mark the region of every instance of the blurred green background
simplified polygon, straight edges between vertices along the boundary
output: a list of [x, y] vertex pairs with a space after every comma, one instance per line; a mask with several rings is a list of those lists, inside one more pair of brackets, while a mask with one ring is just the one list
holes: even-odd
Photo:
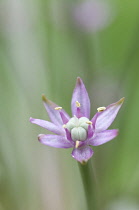
[[91, 116], [95, 114], [97, 107], [106, 106], [125, 96], [126, 100], [115, 121], [111, 127], [120, 129], [120, 135], [114, 140], [101, 146], [93, 148], [95, 152], [92, 161], [97, 179], [100, 210], [139, 210], [139, 127], [139, 30], [139, 0], [133, 0], [98, 0], [77, 0], [73, 1], [63, 0], [1, 0], [0, 5], [0, 123], [1, 130], [0, 135], [0, 210], [85, 210], [86, 206], [82, 184], [77, 163], [70, 155], [71, 149], [66, 150], [53, 148], [42, 145], [37, 141], [37, 134], [48, 132], [44, 129], [29, 122], [29, 117], [49, 120], [41, 100], [42, 92], [51, 100], [63, 107], [71, 115], [70, 101], [77, 76], [82, 78], [89, 93], [91, 101]]

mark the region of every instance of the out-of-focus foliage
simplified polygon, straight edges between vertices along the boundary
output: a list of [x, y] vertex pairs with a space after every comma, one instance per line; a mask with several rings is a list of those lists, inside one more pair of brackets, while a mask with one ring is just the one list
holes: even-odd
[[92, 160], [97, 179], [100, 209], [123, 210], [128, 208], [128, 210], [139, 209], [138, 203], [139, 191], [139, 163], [138, 159], [139, 137], [138, 127], [139, 125], [139, 80], [139, 0], [115, 0], [101, 1], [81, 0], [75, 1], [57, 0], [2, 0], [0, 4], [0, 124], [1, 130], [0, 134], [1, 138], [0, 145], [0, 210], [41, 210], [47, 209], [68, 210], [85, 210], [84, 194], [80, 176], [77, 164], [70, 156], [71, 150], [54, 149], [40, 144], [37, 140], [38, 133], [47, 133], [47, 131], [29, 123], [29, 116], [42, 119], [49, 119], [41, 102], [41, 94], [44, 93], [47, 97], [61, 106], [71, 115], [70, 102], [77, 75], [82, 78], [88, 90], [92, 104], [92, 115], [96, 112], [96, 108], [100, 106], [106, 106], [125, 96], [126, 100], [114, 124], [114, 128], [120, 128], [120, 133], [118, 138], [106, 144], [94, 149], [95, 153]]

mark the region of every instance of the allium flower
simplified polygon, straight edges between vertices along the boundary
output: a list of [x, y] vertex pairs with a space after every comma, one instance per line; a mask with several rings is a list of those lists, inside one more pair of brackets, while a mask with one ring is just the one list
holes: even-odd
[[51, 122], [39, 119], [30, 118], [30, 122], [38, 125], [52, 132], [57, 135], [47, 134], [39, 134], [38, 139], [41, 143], [52, 147], [61, 148], [73, 148], [72, 153], [72, 157], [81, 163], [87, 162], [92, 156], [94, 152], [90, 146], [98, 146], [107, 142], [115, 138], [118, 134], [118, 129], [106, 130], [111, 125], [115, 118], [122, 104], [123, 104], [124, 98], [121, 99], [117, 102], [110, 105], [106, 107], [101, 107], [97, 109], [98, 111], [91, 120], [89, 120], [90, 116], [90, 100], [84, 84], [78, 76], [75, 88], [73, 92], [71, 104], [72, 114], [72, 118], [60, 107], [51, 101], [47, 99], [44, 95], [42, 97], [45, 107], [51, 121]]
[[87, 0], [85, 1], [77, 2], [73, 9], [72, 14], [73, 19], [74, 21], [74, 25], [75, 23], [77, 27], [84, 31], [89, 32], [95, 32], [100, 30], [104, 28], [109, 24], [110, 24], [113, 18], [112, 17], [112, 9], [109, 3], [105, 1], [101, 0]]

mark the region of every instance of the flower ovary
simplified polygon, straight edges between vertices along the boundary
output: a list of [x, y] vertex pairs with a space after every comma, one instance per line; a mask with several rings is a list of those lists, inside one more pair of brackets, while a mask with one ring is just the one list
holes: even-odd
[[73, 117], [72, 117], [66, 125], [66, 128], [70, 131], [72, 140], [75, 141], [85, 141], [87, 138], [87, 134], [89, 123], [88, 125], [89, 119], [85, 117], [78, 118], [75, 116]]

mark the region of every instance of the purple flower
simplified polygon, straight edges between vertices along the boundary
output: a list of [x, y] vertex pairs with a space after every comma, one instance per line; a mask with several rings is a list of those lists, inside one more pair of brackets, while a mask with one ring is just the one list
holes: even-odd
[[107, 25], [111, 23], [112, 19], [112, 9], [110, 5], [108, 2], [100, 0], [93, 0], [95, 1], [85, 0], [87, 1], [82, 1], [76, 4], [73, 9], [72, 14], [73, 19], [74, 23], [80, 29], [87, 32], [95, 32], [100, 30], [107, 26]]
[[75, 88], [73, 92], [71, 104], [72, 114], [72, 118], [70, 118], [68, 114], [60, 107], [51, 101], [47, 99], [44, 95], [42, 97], [45, 107], [51, 121], [51, 122], [39, 119], [30, 118], [30, 122], [38, 125], [52, 132], [57, 135], [47, 134], [39, 134], [38, 139], [41, 143], [52, 147], [61, 148], [73, 148], [72, 153], [72, 157], [78, 161], [83, 164], [89, 160], [92, 156], [94, 152], [90, 146], [98, 146], [107, 142], [115, 138], [118, 134], [118, 129], [106, 130], [111, 125], [123, 103], [124, 97], [117, 102], [110, 105], [106, 107], [101, 107], [97, 109], [98, 111], [91, 120], [89, 120], [90, 116], [90, 100], [84, 84], [78, 76]]

